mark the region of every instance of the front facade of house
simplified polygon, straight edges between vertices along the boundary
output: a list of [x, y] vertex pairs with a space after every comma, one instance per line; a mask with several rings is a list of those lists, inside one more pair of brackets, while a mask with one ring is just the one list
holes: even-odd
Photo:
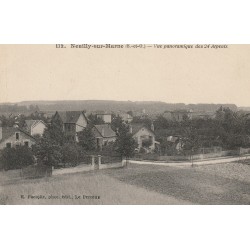
[[30, 147], [34, 144], [35, 144], [35, 139], [25, 131], [22, 130], [18, 128], [12, 127], [0, 127], [0, 149], [15, 147], [21, 146], [25, 146]]
[[25, 120], [25, 129], [30, 135], [35, 136], [33, 135], [38, 135], [42, 136], [46, 127], [46, 124], [41, 120]]
[[140, 124], [131, 124], [130, 127], [130, 133], [134, 134], [133, 135], [133, 137], [138, 145], [138, 149], [140, 149], [142, 148], [145, 141], [151, 141], [151, 145], [148, 147], [150, 150], [154, 150], [155, 148], [156, 141], [155, 140], [155, 136], [154, 131], [148, 128], [144, 125]]
[[52, 120], [58, 118], [62, 121], [63, 125], [63, 129], [65, 132], [67, 137], [70, 138], [75, 141], [78, 141], [77, 133], [84, 130], [86, 127], [88, 123], [88, 121], [84, 113], [85, 112], [77, 111], [68, 111], [64, 112], [56, 112], [56, 113], [52, 119]]
[[111, 128], [110, 124], [102, 124], [100, 125], [94, 125], [92, 129], [92, 131], [95, 137], [96, 141], [97, 148], [102, 149], [102, 147], [107, 145], [112, 142], [116, 142], [115, 141], [117, 137], [116, 134]]

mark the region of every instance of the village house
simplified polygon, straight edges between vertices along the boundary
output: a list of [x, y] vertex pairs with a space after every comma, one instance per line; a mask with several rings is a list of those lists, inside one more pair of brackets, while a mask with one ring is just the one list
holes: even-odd
[[52, 117], [52, 121], [55, 119], [60, 119], [63, 124], [63, 129], [67, 137], [70, 138], [75, 141], [78, 141], [77, 133], [84, 130], [86, 127], [88, 123], [88, 121], [83, 111], [66, 111], [64, 112], [56, 112], [54, 116]]
[[214, 119], [216, 115], [216, 113], [215, 112], [207, 111], [196, 111], [192, 113], [192, 119]]
[[38, 135], [42, 136], [46, 127], [46, 124], [41, 120], [25, 120], [25, 123], [24, 128], [30, 135], [35, 136], [33, 135]]
[[102, 124], [100, 125], [94, 125], [92, 129], [92, 131], [95, 137], [96, 141], [97, 148], [102, 149], [102, 147], [107, 145], [112, 142], [116, 142], [115, 141], [117, 137], [116, 134], [111, 128], [110, 124]]
[[158, 143], [155, 139], [155, 136], [153, 124], [152, 125], [150, 130], [147, 126], [146, 126], [142, 124], [130, 124], [129, 126], [130, 132], [138, 145], [138, 149], [140, 150], [143, 146], [143, 144], [147, 141], [151, 141], [151, 145], [149, 147], [150, 150], [154, 150], [155, 149], [155, 145]]
[[192, 119], [192, 115], [193, 111], [191, 110], [182, 109], [178, 110], [170, 111], [165, 111], [163, 115], [163, 117], [167, 119], [168, 120], [174, 121], [178, 121], [178, 122], [182, 121], [186, 119]]
[[30, 115], [32, 115], [38, 118], [43, 118], [43, 117], [47, 119], [48, 119], [52, 118], [55, 113], [55, 110], [54, 112], [52, 111], [45, 111], [47, 112], [43, 111], [35, 111], [35, 112]]
[[2, 127], [1, 122], [0, 123], [0, 149], [7, 148], [22, 146], [24, 146], [31, 147], [34, 143], [35, 145], [35, 140], [31, 135], [17, 127]]
[[133, 118], [130, 114], [124, 113], [120, 113], [118, 114], [122, 119], [123, 121], [127, 123], [131, 123], [133, 119]]
[[98, 113], [97, 112], [96, 117], [101, 119], [105, 122], [103, 123], [109, 123], [110, 124], [112, 119], [111, 114], [105, 113]]

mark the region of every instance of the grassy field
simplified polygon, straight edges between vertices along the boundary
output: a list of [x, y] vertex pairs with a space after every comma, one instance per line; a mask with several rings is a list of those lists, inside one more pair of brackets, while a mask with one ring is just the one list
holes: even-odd
[[228, 163], [215, 165], [188, 167], [172, 167], [145, 165], [129, 165], [127, 168], [102, 170], [85, 173], [68, 174], [59, 176], [53, 176], [48, 178], [28, 180], [20, 179], [18, 171], [0, 172], [0, 204], [250, 204], [250, 166], [246, 164], [236, 163]]

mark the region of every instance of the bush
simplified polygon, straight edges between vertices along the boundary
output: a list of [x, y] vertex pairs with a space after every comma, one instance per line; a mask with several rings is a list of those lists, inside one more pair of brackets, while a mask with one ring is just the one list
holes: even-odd
[[19, 169], [23, 167], [28, 166], [34, 163], [34, 157], [32, 152], [31, 149], [25, 146], [20, 146], [16, 148], [4, 148], [1, 152], [0, 161], [3, 169], [8, 170], [15, 169]]
[[146, 139], [142, 141], [142, 147], [149, 148], [152, 144], [152, 140], [150, 139]]
[[76, 166], [78, 164], [83, 153], [81, 149], [81, 147], [74, 143], [67, 143], [64, 145], [63, 146], [61, 151], [62, 155], [62, 163], [65, 164], [69, 164], [71, 166]]
[[22, 168], [22, 174], [23, 178], [37, 178], [48, 177], [52, 175], [52, 167], [47, 166], [45, 165], [40, 164], [36, 165], [32, 165], [28, 166]]
[[145, 154], [147, 152], [145, 148], [141, 147], [139, 151], [140, 154]]

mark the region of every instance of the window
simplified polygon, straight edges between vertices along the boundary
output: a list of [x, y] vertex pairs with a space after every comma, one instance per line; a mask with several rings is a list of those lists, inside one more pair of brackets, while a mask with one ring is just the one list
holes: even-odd
[[17, 131], [16, 136], [16, 140], [18, 141], [20, 137], [20, 135]]
[[9, 148], [11, 148], [11, 143], [6, 143], [6, 147]]
[[27, 141], [25, 141], [24, 144], [26, 147], [29, 147], [29, 142]]

